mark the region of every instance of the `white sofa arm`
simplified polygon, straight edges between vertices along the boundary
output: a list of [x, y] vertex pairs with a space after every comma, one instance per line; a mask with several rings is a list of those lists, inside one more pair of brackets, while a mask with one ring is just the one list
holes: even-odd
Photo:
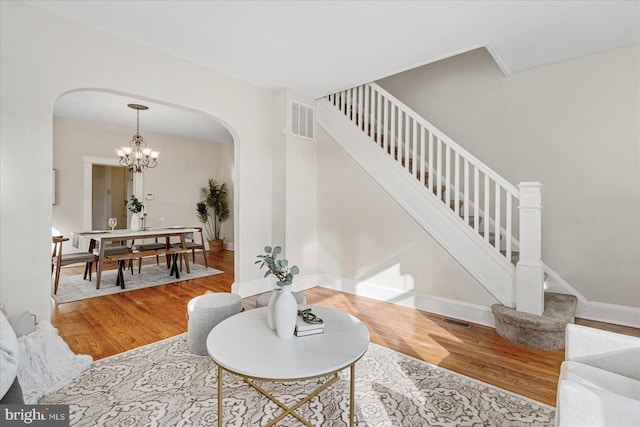
[[558, 387], [556, 422], [556, 427], [598, 427], [602, 426], [613, 427], [627, 427], [640, 425], [640, 405], [638, 401], [608, 391], [595, 388], [569, 380], [561, 380]]
[[640, 380], [640, 338], [572, 324], [568, 324], [565, 336], [566, 343], [565, 348], [565, 360], [580, 362], [635, 379]]

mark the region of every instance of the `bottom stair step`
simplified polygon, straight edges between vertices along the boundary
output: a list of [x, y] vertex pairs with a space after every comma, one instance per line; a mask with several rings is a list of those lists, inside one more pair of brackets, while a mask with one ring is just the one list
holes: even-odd
[[517, 311], [513, 308], [506, 307], [501, 304], [494, 304], [491, 309], [495, 317], [496, 330], [500, 336], [516, 343], [543, 350], [556, 350], [563, 349], [565, 344], [565, 331], [567, 323], [574, 323], [577, 303], [577, 298], [573, 295], [546, 292], [544, 296], [544, 311], [542, 315], [536, 315]]

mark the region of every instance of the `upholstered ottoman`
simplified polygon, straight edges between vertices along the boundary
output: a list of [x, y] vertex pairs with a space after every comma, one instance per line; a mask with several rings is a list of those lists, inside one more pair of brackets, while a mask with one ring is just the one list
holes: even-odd
[[[262, 294], [257, 298], [256, 303], [256, 308], [258, 308], [267, 306], [272, 292], [267, 292]], [[302, 304], [306, 304], [306, 297], [299, 293], [295, 292], [291, 292], [295, 299], [298, 305]]]
[[190, 300], [187, 306], [188, 330], [187, 344], [190, 352], [199, 355], [208, 355], [206, 344], [207, 337], [210, 332], [217, 324], [231, 316], [240, 313], [242, 309], [242, 298], [232, 293], [216, 293], [201, 295]]

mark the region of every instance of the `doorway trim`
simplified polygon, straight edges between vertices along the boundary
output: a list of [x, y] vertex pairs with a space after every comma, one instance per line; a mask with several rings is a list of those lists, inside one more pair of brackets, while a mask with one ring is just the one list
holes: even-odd
[[[93, 165], [110, 166], [120, 166], [118, 158], [112, 158], [89, 156], [83, 156], [83, 231], [87, 231], [92, 229], [92, 173]], [[144, 195], [144, 175], [133, 173], [133, 192], [139, 199], [143, 193]]]

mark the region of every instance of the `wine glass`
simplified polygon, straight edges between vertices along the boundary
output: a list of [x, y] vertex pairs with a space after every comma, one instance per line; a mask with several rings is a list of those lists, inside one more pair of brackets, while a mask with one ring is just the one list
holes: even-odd
[[112, 230], [113, 232], [114, 230], [114, 229], [117, 224], [117, 219], [112, 217], [113, 218], [109, 218], [108, 223]]
[[161, 228], [164, 228], [165, 224], [164, 226], [165, 220], [163, 216], [160, 216], [159, 219], [160, 225], [161, 223]]

